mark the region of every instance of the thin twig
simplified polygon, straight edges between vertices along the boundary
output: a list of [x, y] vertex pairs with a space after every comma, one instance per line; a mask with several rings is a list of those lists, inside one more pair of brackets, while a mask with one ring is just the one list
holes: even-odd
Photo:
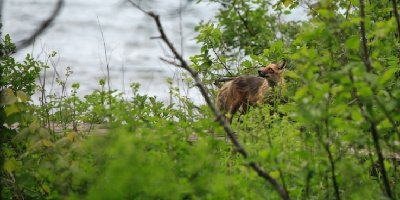
[[106, 62], [107, 76], [108, 95], [109, 105], [111, 107], [111, 93], [110, 76], [110, 69], [109, 62], [110, 62], [107, 55], [107, 50], [104, 35], [104, 31], [103, 33], [102, 27], [100, 23], [99, 18], [96, 19], [98, 19], [98, 23], [102, 38], [103, 42], [104, 54]]
[[208, 40], [211, 45], [211, 48], [213, 52], [216, 56], [218, 60], [222, 65], [229, 75], [232, 76], [232, 74], [229, 70], [226, 64], [227, 63], [224, 63], [219, 55], [216, 51], [213, 44], [212, 43], [210, 37], [207, 37]]
[[237, 77], [222, 77], [220, 78], [219, 78], [215, 80], [214, 79], [214, 83], [217, 83], [230, 81], [236, 78]]
[[161, 37], [157, 36], [151, 36], [150, 39], [161, 39]]
[[168, 60], [164, 58], [161, 58], [159, 59], [167, 63], [168, 64], [173, 65], [177, 67], [180, 67], [180, 64], [173, 61]]
[[28, 46], [34, 42], [37, 37], [43, 33], [44, 33], [45, 30], [48, 29], [53, 22], [59, 14], [64, 4], [64, 0], [59, 0], [56, 5], [54, 10], [51, 16], [41, 24], [39, 28], [29, 37], [28, 38], [21, 41], [16, 44], [16, 51], [20, 50], [27, 47]]
[[[236, 151], [240, 153], [244, 158], [248, 158], [248, 153], [236, 138], [233, 131], [230, 127], [226, 122], [225, 118], [216, 108], [211, 99], [208, 95], [208, 91], [202, 83], [200, 78], [198, 74], [194, 69], [190, 67], [180, 54], [178, 53], [176, 49], [170, 41], [165, 33], [160, 20], [160, 16], [152, 12], [148, 12], [144, 10], [134, 2], [132, 0], [128, 0], [133, 6], [137, 8], [143, 12], [147, 15], [153, 18], [156, 24], [162, 40], [169, 48], [173, 54], [175, 58], [179, 61], [179, 67], [184, 69], [191, 75], [194, 80], [197, 87], [211, 110], [216, 117], [217, 122], [223, 127], [228, 137], [234, 146]], [[281, 198], [286, 200], [290, 198], [288, 192], [282, 186], [279, 182], [252, 160], [248, 164], [258, 175], [270, 183], [279, 194]]]
[[[236, 0], [235, 0], [232, 5], [233, 9], [235, 10], [241, 21], [246, 29], [250, 34], [251, 36], [255, 36], [256, 35], [253, 30], [249, 27], [248, 22], [241, 14], [239, 10], [239, 8], [238, 10], [235, 6], [236, 2]], [[244, 3], [243, 1], [242, 3]]]
[[180, 42], [180, 51], [181, 49], [180, 55], [184, 56], [183, 51], [184, 40], [183, 39], [183, 33], [182, 18], [182, 0], [179, 0], [179, 26]]
[[348, 3], [348, 4], [345, 14], [345, 19], [348, 20], [349, 13], [350, 13], [351, 6], [352, 4], [350, 0]]

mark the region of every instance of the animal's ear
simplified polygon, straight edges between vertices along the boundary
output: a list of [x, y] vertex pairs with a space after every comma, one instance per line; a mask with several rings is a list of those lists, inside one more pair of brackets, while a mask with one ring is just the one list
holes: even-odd
[[281, 70], [285, 69], [287, 66], [287, 62], [284, 58], [279, 64], [279, 65], [278, 69]]

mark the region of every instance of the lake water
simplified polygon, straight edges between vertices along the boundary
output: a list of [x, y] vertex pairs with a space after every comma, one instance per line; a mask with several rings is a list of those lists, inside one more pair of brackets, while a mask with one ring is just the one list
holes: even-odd
[[[106, 59], [101, 32], [103, 32], [109, 63], [112, 88], [124, 91], [129, 95], [129, 84], [136, 81], [142, 85], [141, 92], [151, 95], [156, 95], [165, 100], [168, 96], [168, 87], [165, 79], [169, 77], [177, 79], [180, 70], [161, 61], [159, 57], [168, 57], [170, 53], [160, 40], [149, 38], [159, 35], [152, 19], [142, 13], [124, 0], [109, 0], [105, 1], [91, 0], [66, 0], [65, 6], [52, 27], [37, 39], [35, 44], [17, 53], [17, 58], [22, 59], [28, 52], [42, 60], [46, 60], [47, 55], [53, 51], [59, 52], [54, 60], [57, 71], [62, 74], [69, 65], [74, 72], [67, 83], [79, 82], [81, 94], [85, 94], [94, 89], [99, 89], [98, 81], [107, 76]], [[166, 30], [179, 51], [183, 52], [185, 57], [198, 53], [199, 48], [194, 39], [196, 35], [194, 27], [200, 20], [210, 20], [217, 9], [215, 4], [211, 5], [206, 3], [197, 4], [186, 0], [147, 0], [140, 3], [146, 9], [152, 10], [161, 15], [161, 19]], [[25, 38], [45, 19], [51, 14], [56, 1], [50, 0], [6, 0], [4, 5], [3, 20], [4, 24], [3, 31], [10, 34], [15, 43]], [[47, 76], [54, 76], [50, 71]]]
[[[80, 82], [80, 94], [84, 95], [95, 89], [99, 89], [98, 81], [106, 76], [106, 58], [104, 51], [102, 33], [103, 31], [110, 68], [110, 76], [112, 88], [124, 92], [129, 96], [130, 92], [129, 87], [130, 83], [137, 82], [142, 85], [140, 92], [157, 96], [163, 100], [168, 100], [168, 87], [166, 83], [166, 78], [173, 78], [178, 83], [181, 71], [163, 62], [158, 58], [171, 56], [169, 51], [161, 41], [150, 37], [159, 35], [152, 19], [142, 13], [124, 0], [108, 0], [104, 1], [94, 0], [66, 0], [65, 6], [51, 28], [50, 28], [36, 40], [35, 44], [17, 53], [17, 58], [22, 59], [27, 53], [31, 53], [34, 57], [45, 61], [48, 54], [54, 51], [58, 52], [57, 57], [53, 60], [53, 64], [62, 76], [69, 65], [74, 73], [68, 80], [69, 85], [75, 82]], [[210, 20], [218, 8], [217, 4], [202, 3], [196, 4], [194, 0], [141, 0], [141, 5], [146, 9], [154, 11], [161, 15], [161, 19], [167, 34], [186, 58], [199, 52], [199, 48], [194, 39], [196, 35], [194, 28], [201, 20]], [[10, 34], [14, 42], [24, 39], [45, 19], [49, 16], [54, 8], [56, 1], [52, 0], [5, 0], [3, 14], [3, 31]], [[198, 92], [192, 90], [188, 93], [197, 102], [201, 101]], [[48, 91], [60, 92], [57, 88], [49, 86]], [[54, 74], [51, 70], [46, 76], [49, 81]]]

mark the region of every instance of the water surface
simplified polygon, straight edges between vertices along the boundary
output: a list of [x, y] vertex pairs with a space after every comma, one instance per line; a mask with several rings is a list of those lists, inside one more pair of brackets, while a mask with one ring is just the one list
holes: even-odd
[[[65, 6], [51, 28], [38, 38], [34, 44], [17, 53], [17, 58], [21, 59], [28, 53], [44, 61], [51, 52], [56, 51], [58, 55], [50, 62], [62, 76], [69, 65], [74, 73], [68, 80], [69, 85], [76, 81], [80, 83], [80, 94], [86, 94], [95, 89], [99, 89], [98, 81], [106, 76], [107, 72], [106, 68], [107, 62], [109, 63], [112, 88], [125, 92], [129, 95], [129, 84], [136, 81], [142, 85], [141, 92], [151, 95], [156, 95], [165, 100], [168, 96], [168, 88], [165, 80], [169, 77], [179, 79], [179, 70], [160, 61], [160, 57], [169, 57], [170, 53], [160, 40], [150, 38], [159, 35], [152, 19], [133, 7], [124, 0], [109, 0], [105, 1], [91, 0], [66, 0]], [[198, 4], [187, 0], [147, 0], [140, 3], [146, 9], [151, 10], [161, 15], [162, 22], [169, 36], [179, 50], [186, 58], [199, 52], [199, 48], [194, 39], [196, 35], [194, 27], [199, 21], [211, 19], [217, 9], [215, 4], [202, 3]], [[52, 13], [56, 0], [5, 0], [3, 16], [4, 26], [4, 33], [9, 33], [15, 43], [29, 36], [38, 25]], [[46, 76], [49, 81], [54, 74], [50, 71]], [[56, 87], [49, 86], [48, 90], [59, 92]], [[107, 60], [105, 55], [103, 42], [105, 41]]]

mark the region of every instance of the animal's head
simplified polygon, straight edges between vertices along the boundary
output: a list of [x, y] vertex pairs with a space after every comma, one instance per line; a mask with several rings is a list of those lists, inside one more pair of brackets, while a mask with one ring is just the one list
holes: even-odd
[[282, 74], [284, 70], [287, 65], [287, 61], [283, 60], [283, 61], [277, 64], [278, 63], [272, 63], [268, 65], [265, 67], [260, 68], [258, 71], [259, 76], [268, 79], [269, 81], [273, 81], [274, 83], [279, 84], [283, 83], [283, 79]]

